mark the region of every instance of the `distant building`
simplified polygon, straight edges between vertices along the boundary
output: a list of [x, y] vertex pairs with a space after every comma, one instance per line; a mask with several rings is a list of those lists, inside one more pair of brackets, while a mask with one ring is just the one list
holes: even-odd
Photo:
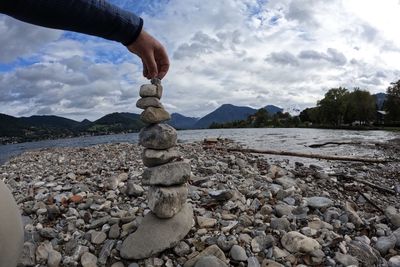
[[385, 117], [388, 113], [387, 112], [382, 110], [378, 110], [377, 113], [377, 123], [380, 124], [384, 124], [385, 118]]

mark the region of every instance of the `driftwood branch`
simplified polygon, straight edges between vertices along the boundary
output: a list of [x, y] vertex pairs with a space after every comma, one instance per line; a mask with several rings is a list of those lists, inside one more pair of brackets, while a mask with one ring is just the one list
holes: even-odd
[[313, 148], [317, 148], [328, 145], [359, 145], [362, 143], [360, 142], [325, 142], [327, 143], [317, 144], [313, 144], [308, 146], [308, 147]]
[[369, 163], [384, 163], [389, 162], [391, 161], [387, 159], [367, 158], [362, 158], [342, 156], [332, 156], [316, 154], [305, 153], [295, 152], [282, 151], [266, 150], [249, 149], [237, 148], [228, 148], [227, 151], [232, 152], [239, 152], [250, 153], [265, 154], [276, 155], [287, 156], [302, 157], [306, 158], [323, 159], [328, 160], [349, 161], [353, 161]]
[[371, 187], [379, 190], [388, 193], [395, 195], [396, 195], [396, 192], [393, 190], [389, 188], [378, 185], [375, 184], [368, 181], [351, 176], [346, 175], [342, 174], [335, 174], [332, 176], [336, 176], [347, 179], [348, 180], [353, 180], [360, 183], [367, 185]]
[[383, 214], [385, 214], [384, 210], [382, 209], [369, 198], [365, 193], [361, 192], [359, 192], [362, 197], [375, 208], [381, 212]]

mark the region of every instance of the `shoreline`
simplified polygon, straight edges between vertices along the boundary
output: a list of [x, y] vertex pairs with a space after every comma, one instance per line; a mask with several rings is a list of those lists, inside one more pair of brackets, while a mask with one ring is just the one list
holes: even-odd
[[[191, 163], [193, 173], [189, 183], [190, 191], [188, 198], [194, 209], [196, 222], [186, 238], [175, 247], [147, 260], [136, 261], [140, 266], [183, 265], [210, 247], [221, 251], [219, 258], [232, 266], [242, 266], [248, 262], [270, 263], [276, 266], [291, 266], [299, 264], [332, 266], [350, 260], [360, 265], [367, 261], [370, 266], [388, 261], [400, 253], [396, 243], [400, 241], [400, 224], [396, 228], [394, 218], [382, 216], [382, 212], [361, 196], [360, 191], [383, 210], [392, 205], [397, 213], [400, 206], [397, 196], [355, 181], [342, 178], [342, 174], [362, 178], [374, 184], [390, 187], [399, 185], [398, 175], [399, 163], [395, 162], [386, 165], [334, 162], [329, 172], [316, 164], [304, 165], [299, 158], [282, 159], [245, 153], [227, 153], [223, 151], [203, 148], [202, 142], [178, 144], [179, 149]], [[25, 248], [38, 257], [32, 259], [25, 255], [24, 263], [45, 264], [47, 260], [37, 250], [54, 250], [60, 253], [63, 266], [73, 266], [81, 262], [82, 254], [86, 252], [93, 254], [101, 266], [110, 266], [116, 262], [125, 267], [133, 262], [120, 259], [119, 247], [129, 233], [134, 232], [141, 221], [142, 216], [148, 212], [146, 187], [141, 185], [141, 175], [143, 168], [140, 158], [141, 148], [134, 144], [122, 143], [118, 144], [105, 144], [83, 147], [50, 148], [27, 152], [12, 159], [0, 168], [0, 176], [13, 191], [14, 196], [22, 211], [25, 224]], [[295, 232], [319, 247], [311, 252], [298, 251], [285, 241]], [[397, 155], [392, 143], [383, 148], [390, 155]], [[219, 145], [226, 147], [239, 145], [223, 139]], [[102, 235], [101, 241], [92, 237]]]

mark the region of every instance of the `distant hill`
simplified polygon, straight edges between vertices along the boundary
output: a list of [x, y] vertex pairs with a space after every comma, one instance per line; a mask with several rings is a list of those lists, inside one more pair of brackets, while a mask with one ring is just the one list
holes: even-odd
[[277, 113], [279, 112], [283, 112], [283, 109], [279, 107], [272, 105], [266, 105], [268, 106], [263, 107], [267, 110], [268, 114], [272, 115]]
[[219, 123], [223, 123], [238, 120], [244, 120], [250, 115], [254, 114], [257, 110], [249, 107], [237, 106], [230, 104], [224, 104], [207, 115], [201, 118], [194, 126], [194, 128], [207, 128], [214, 122]]
[[104, 116], [90, 124], [86, 129], [88, 132], [103, 133], [113, 132], [134, 131], [138, 131], [146, 125], [140, 120], [140, 115], [133, 113], [112, 113]]
[[387, 99], [387, 94], [383, 93], [379, 93], [372, 95], [375, 97], [376, 103], [378, 110], [382, 110], [383, 108], [384, 103]]
[[191, 117], [187, 117], [178, 113], [172, 113], [171, 116], [171, 121], [170, 119], [167, 123], [173, 127], [177, 129], [192, 129], [196, 123], [199, 119], [200, 118]]

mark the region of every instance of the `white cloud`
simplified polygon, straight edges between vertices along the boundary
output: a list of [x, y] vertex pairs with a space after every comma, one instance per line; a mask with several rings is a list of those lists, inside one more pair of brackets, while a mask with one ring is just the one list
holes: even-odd
[[[161, 6], [152, 6], [151, 11], [143, 14], [145, 28], [167, 46], [171, 61], [171, 69], [163, 82], [165, 90], [163, 101], [169, 110], [191, 116], [202, 116], [224, 103], [257, 107], [273, 104], [286, 108], [295, 107], [303, 108], [314, 105], [328, 89], [337, 86], [368, 88], [373, 93], [385, 91], [390, 82], [400, 79], [400, 38], [397, 27], [400, 23], [400, 7], [398, 0], [376, 1], [346, 0], [331, 1], [315, 0], [272, 0], [268, 1], [246, 0], [197, 1], [193, 0], [171, 0]], [[8, 48], [10, 55], [0, 52], [0, 59], [14, 60], [19, 54], [40, 53], [40, 64], [16, 69], [0, 75], [1, 106], [0, 111], [11, 114], [20, 112], [24, 114], [53, 112], [62, 115], [70, 114], [73, 118], [95, 117], [113, 111], [133, 111], [140, 83], [147, 82], [141, 78], [139, 60], [133, 58], [121, 45], [104, 41], [84, 41], [64, 39], [58, 40], [59, 32], [50, 31], [48, 36], [37, 44], [22, 46], [20, 53]], [[0, 25], [0, 34], [5, 32], [12, 39], [21, 29], [5, 30]], [[33, 36], [41, 36], [44, 32], [40, 31]], [[27, 105], [30, 109], [17, 107]], [[0, 21], [4, 23], [4, 16]]]

